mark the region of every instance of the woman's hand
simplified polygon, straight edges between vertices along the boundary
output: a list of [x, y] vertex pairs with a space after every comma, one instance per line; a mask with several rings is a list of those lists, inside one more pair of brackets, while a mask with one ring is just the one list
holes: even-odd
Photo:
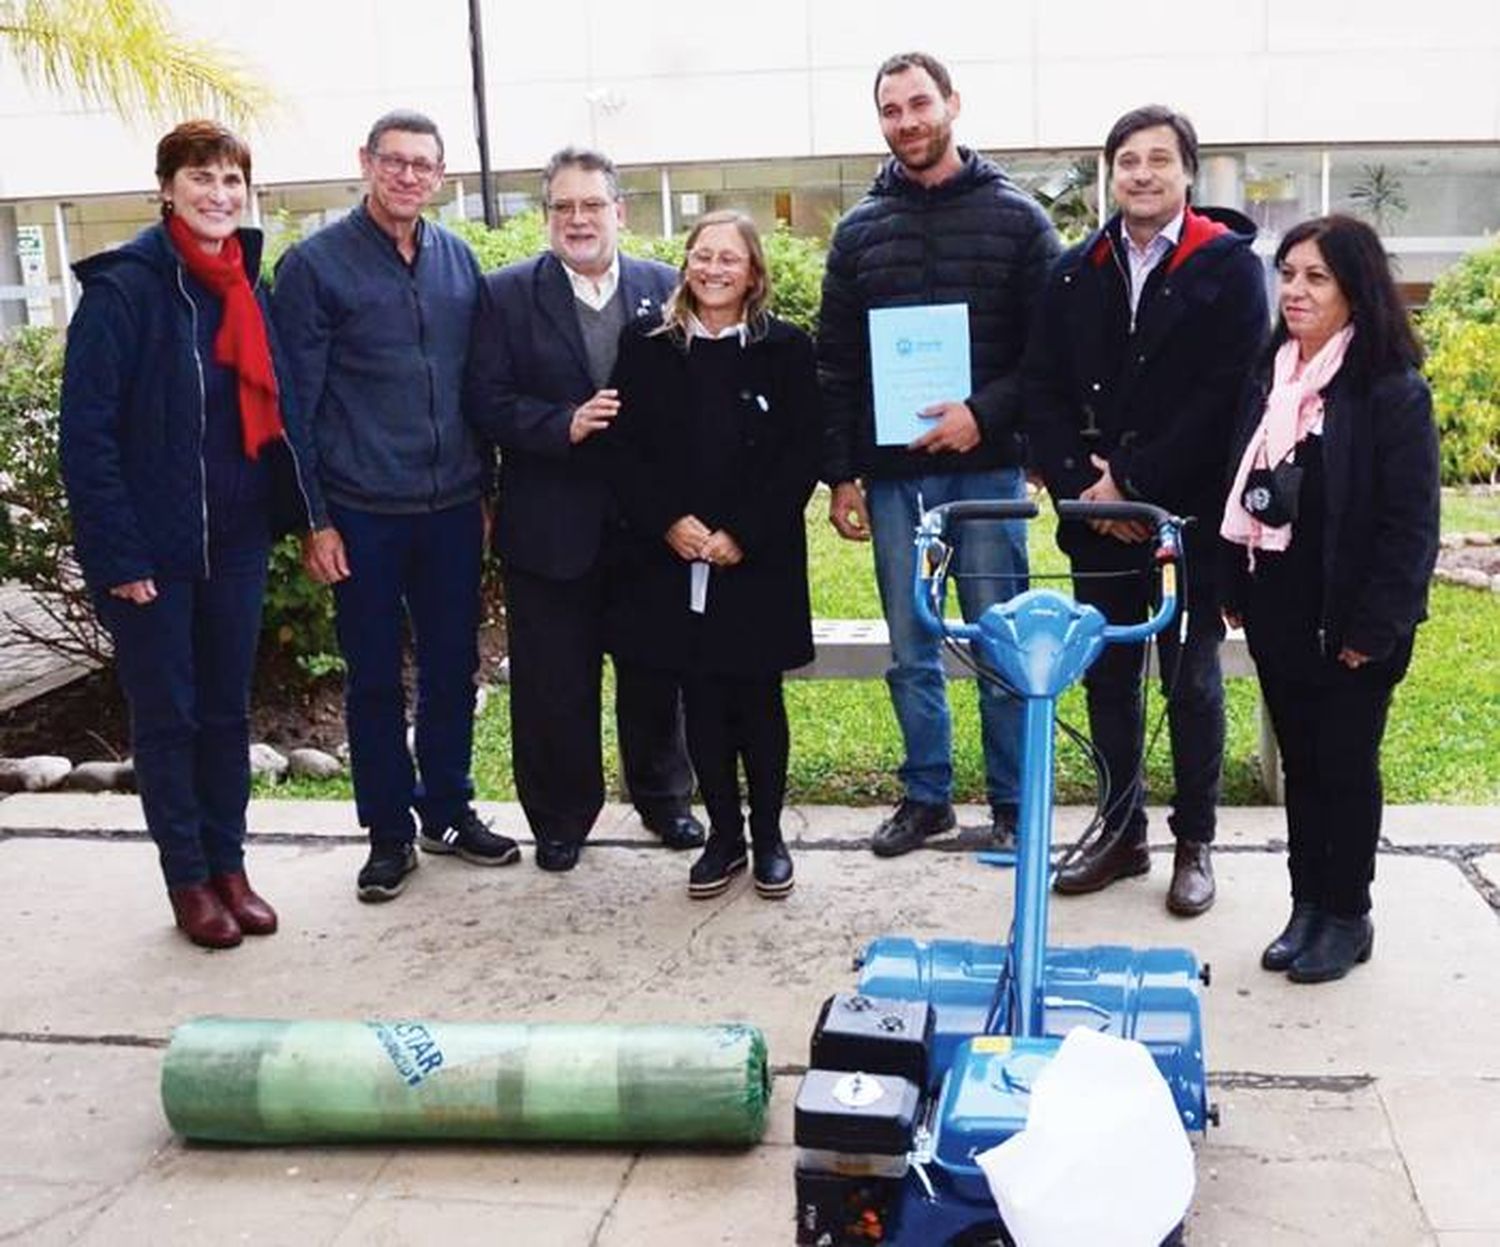
[[701, 550], [711, 534], [706, 526], [695, 515], [685, 515], [674, 522], [666, 532], [665, 539], [670, 548], [681, 558], [686, 561], [694, 561], [703, 557]]
[[700, 549], [699, 558], [711, 564], [722, 566], [734, 566], [743, 560], [743, 551], [734, 538], [722, 528], [711, 533]]
[[320, 584], [332, 584], [348, 578], [351, 574], [346, 552], [340, 535], [334, 527], [330, 526], [307, 533], [302, 540], [302, 552], [304, 569], [310, 578]]
[[1338, 652], [1337, 660], [1348, 669], [1356, 670], [1371, 660], [1369, 656], [1346, 646]]
[[147, 605], [158, 597], [153, 578], [144, 578], [111, 587], [108, 591], [111, 595], [139, 606]]

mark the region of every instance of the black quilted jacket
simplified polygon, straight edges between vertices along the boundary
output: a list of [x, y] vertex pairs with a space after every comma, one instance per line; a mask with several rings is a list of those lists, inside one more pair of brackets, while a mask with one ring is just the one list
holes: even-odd
[[[961, 147], [962, 171], [934, 189], [909, 181], [894, 159], [887, 161], [868, 194], [841, 220], [831, 241], [824, 281], [818, 337], [818, 365], [825, 410], [824, 479], [833, 484], [863, 476], [896, 476], [985, 470], [1024, 462], [1025, 447], [1020, 425], [1020, 366], [1031, 314], [1059, 245], [1046, 213], [989, 160]], [[872, 308], [959, 302], [969, 305], [973, 393], [966, 399], [981, 428], [982, 443], [967, 454], [916, 455], [902, 447], [876, 447], [874, 440], [867, 313]]]

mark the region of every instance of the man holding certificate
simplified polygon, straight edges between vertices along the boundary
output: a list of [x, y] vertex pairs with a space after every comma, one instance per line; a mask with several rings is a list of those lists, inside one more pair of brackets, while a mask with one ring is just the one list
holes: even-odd
[[[1097, 233], [1066, 253], [1051, 275], [1032, 338], [1026, 369], [1026, 405], [1033, 457], [1053, 498], [1145, 501], [1197, 520], [1185, 533], [1185, 613], [1156, 639], [1170, 731], [1175, 788], [1169, 821], [1177, 846], [1166, 907], [1182, 917], [1203, 913], [1216, 896], [1211, 859], [1225, 727], [1219, 645], [1224, 634], [1213, 570], [1237, 399], [1269, 329], [1264, 270], [1251, 248], [1256, 228], [1236, 211], [1194, 208], [1188, 200], [1198, 161], [1196, 133], [1186, 117], [1153, 104], [1118, 119], [1104, 144], [1117, 211]], [[1082, 894], [1149, 871], [1144, 782], [1144, 646], [1110, 645], [1085, 677], [1091, 735], [1109, 771], [1102, 836], [1057, 876], [1057, 891]], [[1115, 624], [1144, 618], [1154, 576], [1139, 574], [1150, 556], [1151, 534], [1134, 522], [1059, 525], [1058, 543], [1071, 559], [1077, 599], [1093, 603]]]
[[[831, 522], [843, 538], [873, 541], [876, 574], [893, 652], [887, 681], [903, 737], [902, 800], [871, 839], [877, 856], [899, 856], [953, 826], [951, 728], [939, 643], [919, 630], [912, 600], [914, 529], [922, 509], [950, 501], [1024, 497], [1024, 441], [1020, 428], [1020, 366], [1031, 314], [1059, 245], [1047, 217], [995, 164], [956, 144], [951, 130], [961, 105], [946, 68], [928, 53], [891, 56], [877, 71], [874, 93], [881, 129], [892, 154], [865, 197], [842, 219], [830, 243], [818, 336], [819, 373], [826, 419], [824, 477], [832, 487]], [[1028, 570], [1023, 523], [968, 524], [956, 556], [961, 609], [972, 620], [994, 601], [1025, 590]], [[997, 840], [1013, 836], [1018, 795], [1021, 707], [983, 680], [979, 690], [987, 790]]]

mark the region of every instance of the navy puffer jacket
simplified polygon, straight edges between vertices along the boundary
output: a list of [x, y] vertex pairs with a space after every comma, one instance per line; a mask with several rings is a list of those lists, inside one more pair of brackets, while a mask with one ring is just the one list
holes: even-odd
[[[199, 577], [211, 573], [204, 462], [205, 404], [203, 369], [213, 363], [201, 358], [187, 275], [164, 227], [156, 224], [122, 247], [90, 257], [74, 266], [84, 292], [68, 331], [60, 414], [60, 461], [73, 524], [75, 551], [87, 583], [97, 591], [151, 577]], [[307, 427], [290, 385], [259, 280], [260, 231], [239, 230], [245, 266], [265, 316], [278, 380], [285, 436], [262, 451], [272, 461], [272, 526], [283, 530], [327, 523], [322, 499], [310, 472]]]
[[[818, 337], [818, 364], [825, 411], [824, 479], [833, 484], [863, 476], [889, 477], [987, 470], [1024, 462], [1025, 445], [1020, 426], [1020, 367], [1032, 312], [1060, 244], [1045, 212], [992, 162], [960, 147], [963, 164], [958, 174], [934, 188], [922, 187], [903, 174], [894, 158], [887, 161], [868, 194], [841, 220], [831, 241], [824, 281]], [[969, 309], [973, 392], [966, 399], [981, 429], [981, 444], [967, 454], [929, 454], [875, 445], [867, 313], [873, 308], [965, 302]]]

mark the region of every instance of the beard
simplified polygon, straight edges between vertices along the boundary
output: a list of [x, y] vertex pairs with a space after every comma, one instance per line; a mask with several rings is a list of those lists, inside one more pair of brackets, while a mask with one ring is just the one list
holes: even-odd
[[893, 156], [905, 167], [915, 172], [922, 172], [938, 164], [951, 145], [952, 137], [951, 123], [946, 121], [930, 128], [921, 145], [914, 153], [908, 154], [905, 141], [900, 134], [886, 140]]

